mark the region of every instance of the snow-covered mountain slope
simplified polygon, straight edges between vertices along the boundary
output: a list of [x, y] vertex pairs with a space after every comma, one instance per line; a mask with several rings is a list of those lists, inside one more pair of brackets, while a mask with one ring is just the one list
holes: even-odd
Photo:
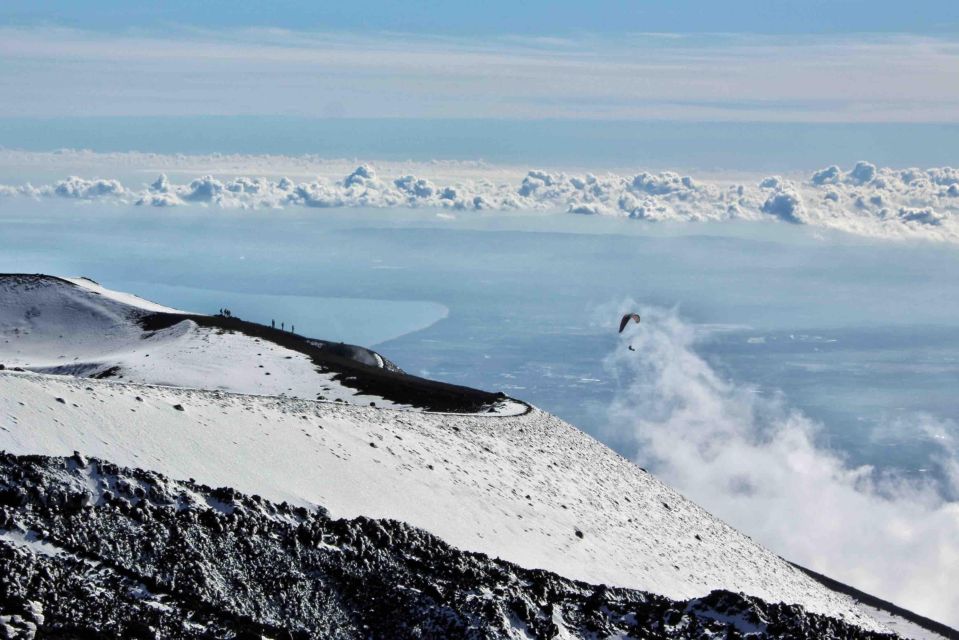
[[[0, 363], [39, 372], [95, 378], [108, 377], [126, 381], [192, 388], [217, 389], [250, 394], [288, 396], [386, 407], [519, 413], [527, 410], [524, 404], [476, 391], [407, 376], [380, 355], [363, 348], [310, 339], [230, 317], [190, 314], [105, 288], [88, 279], [14, 274], [0, 276]], [[451, 401], [443, 401], [442, 393], [453, 396]]]
[[181, 638], [318, 638], [327, 639], [409, 638], [546, 640], [552, 638], [642, 638], [699, 640], [738, 637], [802, 640], [894, 640], [803, 609], [722, 591], [686, 601], [676, 601], [644, 592], [584, 584], [457, 549], [425, 532], [398, 521], [366, 518], [332, 520], [322, 509], [311, 511], [247, 496], [230, 489], [216, 489], [79, 456], [57, 458], [0, 454], [0, 638], [64, 637]]
[[[0, 274], [0, 362], [8, 369], [0, 372], [0, 449], [19, 455], [67, 456], [76, 451], [122, 465], [305, 506], [321, 505], [337, 518], [393, 519], [424, 530], [460, 550], [487, 554], [529, 569], [546, 570], [567, 579], [655, 593], [677, 602], [700, 598], [716, 590], [744, 593], [771, 603], [795, 604], [873, 633], [902, 622], [894, 616], [881, 621], [836, 586], [800, 570], [718, 520], [603, 445], [555, 417], [504, 396], [417, 378], [367, 349], [306, 338], [230, 317], [189, 314], [103, 288], [89, 280]], [[25, 541], [15, 535], [0, 542], [0, 550]]]
[[838, 617], [870, 631], [883, 629], [850, 599], [827, 588], [720, 521], [606, 447], [562, 421], [539, 410], [512, 417], [415, 413], [299, 400], [147, 386], [0, 371], [0, 448], [18, 454], [69, 455], [75, 450], [126, 466], [151, 469], [176, 478], [192, 478], [212, 486], [228, 486], [276, 501], [325, 506], [336, 517], [393, 518], [427, 530], [452, 545], [587, 582], [640, 589], [679, 599], [702, 596], [716, 589], [741, 592], [773, 602], [801, 605], [811, 612]]

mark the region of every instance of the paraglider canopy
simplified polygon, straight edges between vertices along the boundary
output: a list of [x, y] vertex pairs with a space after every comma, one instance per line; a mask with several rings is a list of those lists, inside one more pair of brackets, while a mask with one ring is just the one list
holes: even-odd
[[637, 322], [635, 323], [640, 323], [640, 316], [635, 313], [628, 313], [623, 316], [620, 323], [619, 329], [619, 333], [623, 332], [627, 325], [631, 320]]

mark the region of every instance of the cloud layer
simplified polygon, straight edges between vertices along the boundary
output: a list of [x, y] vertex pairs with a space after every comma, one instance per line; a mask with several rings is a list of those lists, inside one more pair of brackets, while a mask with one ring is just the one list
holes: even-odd
[[812, 122], [955, 122], [959, 100], [959, 43], [955, 38], [893, 34], [782, 37], [756, 34], [634, 34], [614, 37], [583, 33], [572, 38], [453, 37], [384, 33], [362, 35], [269, 29], [181, 29], [168, 25], [152, 30], [123, 33], [42, 27], [0, 27], [0, 115], [37, 117], [128, 115], [275, 115], [446, 118], [576, 118]]
[[[608, 370], [621, 384], [609, 414], [608, 436], [633, 452], [635, 459], [697, 502], [785, 557], [952, 626], [959, 626], [959, 503], [946, 501], [941, 494], [959, 490], [959, 425], [916, 415], [908, 427], [924, 429], [942, 448], [936, 463], [948, 490], [932, 482], [879, 474], [869, 467], [850, 467], [838, 453], [820, 448], [815, 441], [819, 425], [787, 406], [781, 398], [763, 396], [759, 390], [725, 381], [695, 351], [696, 331], [673, 312], [650, 308], [642, 309], [643, 322], [625, 335], [635, 352], [622, 345], [604, 361]], [[639, 307], [631, 302], [621, 307], [632, 311]]]
[[346, 207], [388, 208], [397, 207], [423, 207], [466, 211], [489, 210], [558, 210], [574, 214], [613, 216], [650, 222], [755, 221], [767, 220], [834, 229], [866, 236], [890, 238], [917, 238], [959, 243], [959, 168], [892, 169], [861, 162], [850, 168], [826, 167], [801, 180], [770, 176], [750, 182], [704, 181], [671, 172], [634, 174], [574, 174], [536, 170], [510, 176], [500, 170], [476, 171], [461, 179], [447, 179], [408, 174], [383, 176], [370, 164], [360, 164], [341, 178], [320, 177], [300, 182], [289, 178], [205, 175], [177, 184], [162, 174], [149, 185], [131, 186], [114, 179], [70, 177], [47, 185], [0, 185], [0, 196], [24, 196], [38, 199], [55, 198], [161, 207], [195, 204], [221, 208]]

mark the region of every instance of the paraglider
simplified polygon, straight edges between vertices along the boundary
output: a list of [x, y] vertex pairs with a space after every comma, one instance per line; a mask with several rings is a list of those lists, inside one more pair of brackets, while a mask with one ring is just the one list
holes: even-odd
[[627, 325], [631, 320], [637, 322], [635, 323], [640, 323], [640, 318], [639, 314], [633, 313], [627, 313], [622, 317], [619, 328], [619, 333], [623, 332]]

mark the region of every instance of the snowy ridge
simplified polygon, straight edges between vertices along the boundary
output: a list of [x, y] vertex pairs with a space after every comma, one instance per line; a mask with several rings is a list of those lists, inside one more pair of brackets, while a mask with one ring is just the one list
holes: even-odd
[[60, 279], [6, 276], [0, 282], [0, 333], [4, 337], [0, 349], [0, 362], [41, 372], [92, 377], [100, 376], [173, 386], [210, 388], [269, 395], [285, 394], [316, 398], [318, 394], [343, 401], [388, 403], [380, 397], [362, 397], [320, 372], [305, 355], [240, 334], [214, 331], [187, 320], [156, 332], [145, 332], [136, 322], [151, 312], [183, 313], [127, 294], [108, 290], [85, 278]]
[[370, 408], [303, 401], [4, 372], [0, 374], [0, 448], [18, 454], [68, 455], [75, 450], [124, 465], [154, 470], [174, 478], [192, 477], [210, 486], [229, 486], [276, 501], [326, 506], [334, 517], [394, 518], [424, 529], [455, 546], [583, 581], [636, 588], [684, 600], [722, 589], [803, 606], [812, 612], [835, 616], [870, 630], [884, 629], [847, 597], [830, 590], [713, 517], [615, 453], [564, 422], [539, 410], [511, 418], [388, 412]]
[[186, 313], [186, 312], [153, 302], [132, 294], [108, 289], [91, 279], [84, 277], [62, 277], [61, 279], [71, 283], [84, 290], [119, 304], [147, 312], [160, 313]]
[[758, 176], [753, 181], [701, 179], [673, 172], [622, 174], [577, 174], [539, 170], [505, 172], [501, 169], [474, 170], [450, 177], [425, 164], [417, 169], [442, 175], [400, 174], [381, 176], [371, 164], [361, 164], [344, 176], [298, 180], [211, 172], [178, 184], [162, 174], [149, 185], [129, 186], [116, 179], [70, 177], [49, 185], [0, 185], [0, 195], [69, 199], [81, 201], [104, 200], [118, 203], [165, 207], [195, 204], [229, 208], [328, 207], [430, 207], [454, 210], [559, 210], [577, 214], [616, 216], [652, 222], [770, 220], [835, 229], [866, 236], [890, 238], [918, 238], [959, 243], [959, 168], [881, 168], [864, 161], [845, 171], [835, 164], [804, 177]]
[[[337, 370], [321, 367], [310, 354], [287, 346], [300, 338], [263, 328], [267, 335], [288, 341], [280, 344], [274, 339], [243, 333], [241, 321], [190, 314], [147, 301], [132, 295], [111, 291], [86, 278], [65, 279], [30, 275], [0, 275], [0, 363], [44, 373], [96, 377], [181, 387], [215, 389], [254, 394], [285, 396], [397, 408], [410, 408], [410, 404], [375, 393], [363, 393], [355, 382], [348, 382]], [[319, 346], [315, 348], [350, 350], [375, 369], [388, 369], [386, 361], [367, 350], [343, 345]], [[488, 410], [511, 413], [525, 411], [525, 406], [505, 399]]]

